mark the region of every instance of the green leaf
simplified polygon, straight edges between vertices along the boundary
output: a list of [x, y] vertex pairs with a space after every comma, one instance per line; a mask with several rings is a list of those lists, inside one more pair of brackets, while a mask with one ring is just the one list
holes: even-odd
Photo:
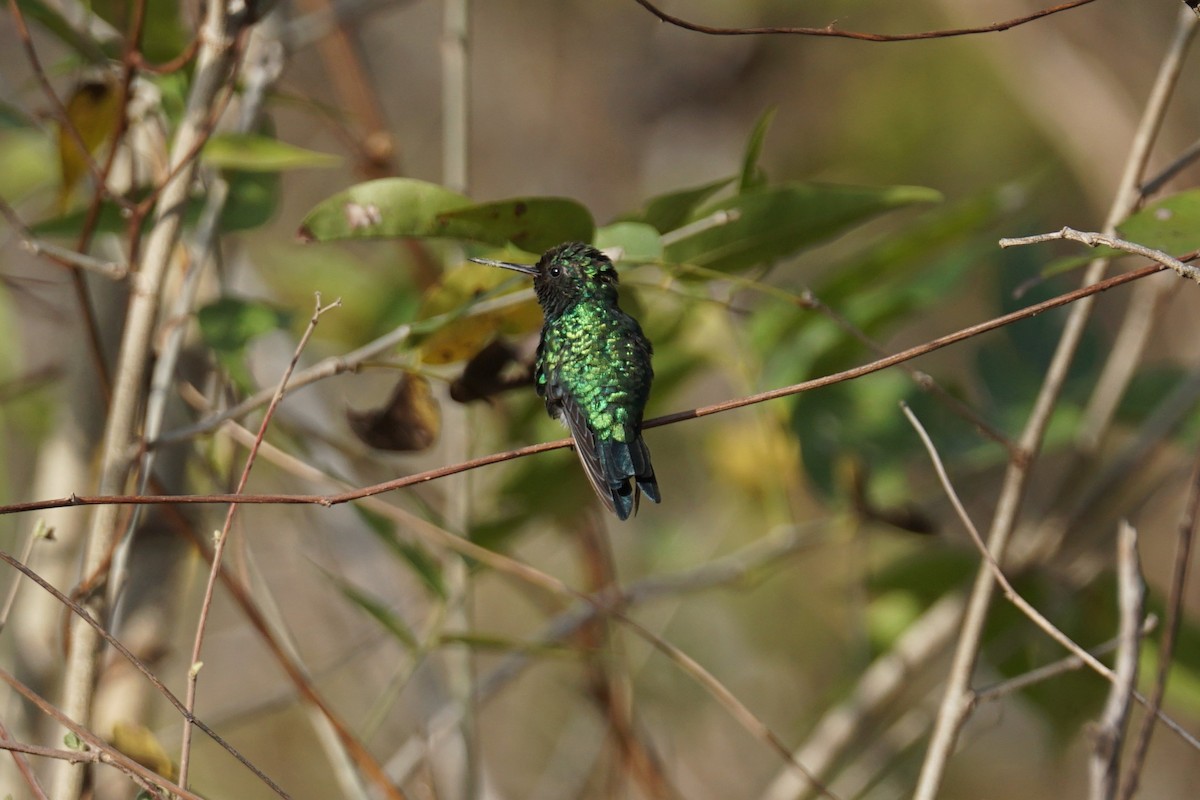
[[438, 638], [438, 645], [463, 645], [478, 650], [487, 650], [508, 653], [520, 653], [537, 656], [574, 656], [578, 654], [574, 648], [555, 642], [532, 642], [508, 639], [508, 638], [470, 633], [443, 633]]
[[[280, 201], [280, 179], [277, 173], [229, 171], [223, 175], [230, 189], [218, 222], [221, 231], [226, 233], [252, 229], [261, 226], [271, 219]], [[37, 236], [74, 238], [78, 236], [86, 219], [86, 209], [39, 221], [30, 227]], [[95, 232], [122, 234], [128, 230], [128, 221], [119, 207], [111, 201], [107, 200], [102, 203], [95, 227]], [[193, 228], [203, 211], [205, 196], [198, 194], [189, 200], [184, 215], [184, 225]], [[153, 224], [153, 214], [144, 219], [141, 232], [146, 233]], [[0, 166], [5, 161], [0, 154]], [[135, 201], [141, 198], [134, 196]]]
[[355, 510], [381, 542], [408, 564], [433, 595], [445, 601], [449, 594], [444, 580], [439, 562], [423, 548], [419, 545], [400, 541], [395, 534], [395, 526], [392, 521], [358, 504], [353, 504]]
[[355, 185], [324, 200], [308, 213], [301, 225], [298, 235], [306, 241], [329, 241], [341, 239], [432, 236], [439, 214], [471, 205], [466, 197], [435, 184], [408, 178], [384, 178]]
[[412, 652], [420, 649], [420, 644], [416, 636], [402, 618], [379, 600], [349, 583], [332, 575], [328, 575], [347, 599], [365, 611], [398, 641]]
[[942, 197], [935, 191], [924, 187], [900, 186], [872, 188], [800, 183], [793, 183], [771, 188], [759, 189], [717, 204], [701, 213], [703, 217], [722, 211], [730, 213], [729, 221], [706, 227], [667, 246], [665, 256], [667, 260], [678, 263], [688, 263], [720, 270], [734, 271], [782, 258], [834, 236], [885, 211], [912, 204], [938, 201]]
[[663, 250], [662, 238], [657, 230], [648, 224], [635, 222], [617, 222], [597, 230], [594, 243], [596, 247], [606, 250], [619, 248], [622, 252], [620, 260], [638, 262], [653, 262], [662, 260]]
[[[146, 0], [144, 10], [144, 28], [139, 43], [142, 57], [153, 63], [160, 63], [173, 59], [183, 51], [190, 39], [181, 22], [181, 4], [172, 0]], [[118, 30], [124, 30], [129, 27], [130, 5], [124, 0], [91, 0], [87, 5], [100, 17], [110, 23]]]
[[435, 184], [404, 178], [390, 178], [359, 184], [323, 201], [306, 216], [300, 228], [300, 236], [307, 241], [327, 241], [352, 238], [430, 237], [471, 240], [499, 246], [511, 243], [529, 252], [540, 252], [564, 241], [591, 241], [594, 227], [590, 213], [576, 201], [560, 198], [520, 198], [474, 205], [466, 198]]
[[264, 334], [286, 326], [291, 318], [288, 313], [263, 302], [227, 296], [199, 309], [197, 316], [202, 336], [207, 344], [220, 354], [239, 354], [250, 341]]
[[719, 180], [657, 196], [649, 200], [641, 212], [626, 218], [630, 221], [641, 221], [653, 227], [661, 233], [667, 233], [680, 227], [692, 218], [696, 208], [735, 180], [732, 176]]
[[[219, 219], [220, 230], [225, 233], [254, 229], [267, 223], [272, 218], [281, 198], [280, 177], [277, 173], [230, 171], [223, 174], [229, 186], [229, 193]], [[186, 221], [190, 225], [194, 225], [200, 215], [203, 206], [201, 198], [195, 198], [190, 205]]]
[[337, 166], [341, 161], [341, 157], [299, 147], [268, 136], [253, 134], [226, 133], [212, 136], [205, 145], [201, 155], [209, 164], [222, 169], [233, 169], [251, 172], [274, 172], [299, 168], [319, 168]]
[[63, 741], [66, 748], [71, 750], [82, 751], [87, 749], [87, 746], [78, 735], [73, 732], [69, 732], [64, 735]]
[[1200, 248], [1200, 190], [1190, 190], [1166, 198], [1142, 209], [1125, 220], [1117, 228], [1122, 238], [1173, 255], [1181, 255]]
[[564, 242], [573, 241], [591, 242], [595, 227], [590, 211], [576, 201], [564, 198], [548, 198], [532, 197], [506, 200], [469, 206], [439, 214], [434, 221], [434, 230], [428, 235], [452, 238], [462, 238], [499, 246], [510, 243], [527, 252], [540, 253]]
[[0, 129], [12, 129], [16, 128], [25, 129], [32, 127], [31, 122], [27, 114], [15, 106], [6, 102], [0, 101]]
[[766, 134], [776, 112], [776, 107], [768, 107], [758, 119], [748, 141], [743, 158], [742, 167], [739, 182], [738, 193], [743, 194], [766, 183], [765, 174], [759, 169], [758, 164]]

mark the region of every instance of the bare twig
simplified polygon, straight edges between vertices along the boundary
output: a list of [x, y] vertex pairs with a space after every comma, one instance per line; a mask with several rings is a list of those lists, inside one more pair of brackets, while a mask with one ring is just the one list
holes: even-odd
[[[38, 519], [28, 533], [19, 558], [21, 562], [28, 562], [36, 541], [47, 537], [52, 534], [52, 530], [46, 527], [44, 520]], [[14, 581], [6, 593], [3, 602], [0, 606], [0, 633], [4, 630], [21, 585], [19, 581]]]
[[1065, 226], [1059, 231], [1017, 238], [1004, 238], [999, 241], [999, 246], [1003, 248], [1041, 243], [1054, 240], [1072, 240], [1091, 247], [1106, 246], [1135, 255], [1141, 256], [1171, 269], [1183, 277], [1200, 282], [1200, 269], [1185, 263], [1163, 252], [1112, 236], [1096, 232], [1083, 232]]
[[1116, 676], [1109, 668], [1077, 644], [1051, 622], [1017, 592], [990, 551], [962, 504], [950, 480], [934, 444], [926, 431], [907, 404], [901, 403], [903, 413], [916, 431], [928, 453], [940, 482], [956, 513], [982, 557], [993, 578], [1001, 588], [1005, 596], [1036, 625], [1095, 671], [1110, 680], [1115, 680]]
[[[222, 556], [238, 506], [235, 502], [230, 504], [222, 527], [215, 541], [211, 568], [198, 618], [191, 659], [187, 675], [187, 688], [185, 705], [190, 715], [194, 715], [198, 676], [202, 664], [201, 655], [207, 620], [213, 598]], [[326, 306], [321, 305], [321, 295], [317, 294], [313, 314], [280, 380], [274, 396], [260, 425], [255, 441], [248, 454], [234, 494], [241, 494], [248, 480], [260, 445], [276, 409], [283, 396], [288, 381], [322, 314], [340, 305], [340, 299]], [[192, 736], [192, 726], [185, 723], [183, 727], [183, 740], [180, 757], [179, 784], [187, 786]]]
[[13, 741], [7, 728], [0, 721], [0, 749], [9, 749], [15, 764], [36, 800], [48, 800], [48, 797], [23, 754], [27, 752], [20, 744]]
[[739, 28], [717, 27], [698, 24], [666, 13], [647, 0], [634, 0], [641, 6], [662, 21], [690, 31], [711, 35], [723, 36], [784, 34], [843, 38], [875, 42], [893, 42], [943, 38], [1002, 31], [1064, 11], [1088, 4], [1094, 0], [1074, 0], [1020, 17], [979, 27], [938, 30], [901, 34], [884, 34], [842, 30], [829, 25], [823, 28], [805, 27], [761, 27]]
[[668, 659], [706, 690], [755, 738], [766, 743], [793, 770], [821, 795], [837, 800], [836, 796], [804, 765], [798, 761], [784, 742], [722, 683], [689, 655], [647, 629], [621, 611], [614, 611], [612, 615], [641, 638], [665, 655]]
[[83, 725], [74, 720], [39, 695], [6, 670], [0, 667], [0, 680], [7, 684], [33, 704], [41, 711], [64, 727], [86, 744], [95, 755], [84, 760], [91, 763], [102, 763], [114, 766], [153, 796], [160, 796], [158, 788], [165, 789], [183, 800], [200, 800], [204, 799], [148, 769], [109, 745]]
[[1121, 749], [1137, 677], [1140, 639], [1145, 590], [1139, 567], [1136, 530], [1126, 521], [1122, 521], [1119, 529], [1117, 547], [1117, 567], [1119, 610], [1119, 644], [1115, 665], [1116, 679], [1112, 685], [1096, 731], [1092, 756], [1090, 760], [1090, 797], [1094, 800], [1112, 800], [1117, 792]]
[[[324, 379], [355, 370], [364, 362], [376, 357], [406, 340], [413, 334], [413, 326], [405, 323], [364, 346], [342, 356], [328, 357], [305, 369], [296, 372], [289, 384], [289, 393]], [[167, 432], [155, 439], [147, 442], [148, 448], [184, 440], [217, 429], [226, 421], [237, 419], [270, 402], [274, 392], [274, 387], [266, 387], [231, 408], [211, 415], [191, 425]]]
[[[163, 282], [182, 228], [183, 216], [195, 163], [192, 157], [207, 135], [206, 125], [215, 99], [233, 67], [232, 33], [223, 0], [207, 1], [201, 47], [185, 112], [172, 148], [172, 178], [159, 194], [155, 224], [149, 235], [141, 265], [134, 278], [132, 294], [123, 331], [113, 390], [113, 397], [101, 447], [99, 491], [105, 494], [124, 490], [131, 466], [129, 447], [135, 436]], [[67, 715], [85, 724], [90, 720], [100, 638], [85, 624], [77, 620], [72, 626], [72, 645], [64, 671], [64, 696]], [[82, 573], [91, 577], [107, 562], [119, 532], [119, 509], [101, 506], [93, 516], [85, 550]], [[79, 795], [83, 771], [74, 767], [60, 767], [54, 790], [54, 800], [73, 800]], [[88, 607], [103, 617], [104, 595], [93, 594]]]
[[1182, 621], [1191, 553], [1198, 519], [1200, 515], [1200, 458], [1193, 468], [1183, 511], [1177, 527], [1174, 566], [1167, 604], [1166, 617], [1158, 648], [1155, 681], [1149, 703], [1150, 714], [1141, 723], [1128, 763], [1126, 775], [1121, 788], [1121, 798], [1131, 800], [1136, 793], [1142, 769], [1154, 728], [1154, 722], [1163, 700], [1171, 668], [1174, 651]]
[[16, 211], [0, 197], [0, 214], [6, 219], [21, 241], [22, 246], [34, 256], [42, 256], [61, 266], [86, 270], [113, 280], [121, 280], [128, 276], [128, 266], [114, 262], [97, 259], [88, 255], [37, 239], [20, 218]]
[[[972, 701], [975, 706], [995, 701], [1036, 684], [1069, 672], [1075, 671], [1085, 666], [1083, 660], [1074, 655], [1069, 655], [1058, 660], [1005, 680], [975, 692]], [[1120, 637], [1115, 637], [1089, 650], [1092, 655], [1098, 657], [1116, 650], [1120, 642]], [[1148, 615], [1145, 619], [1140, 632], [1142, 636], [1148, 635], [1157, 626], [1158, 620], [1154, 615]]]
[[[1039, 449], [1096, 300], [1092, 296], [1075, 305], [1071, 310], [1018, 443], [1028, 459], [1011, 461], [1005, 473], [987, 539], [988, 550], [997, 562], [1003, 561], [1026, 493], [1032, 459]], [[945, 689], [915, 793], [916, 800], [933, 800], [938, 793], [961, 726], [970, 710], [970, 684], [995, 586], [991, 564], [983, 564], [977, 571]], [[1102, 231], [1108, 236], [1115, 232], [1115, 226], [1135, 208], [1141, 196], [1137, 189], [1179, 75], [1179, 64], [1186, 48], [1173, 46], [1166, 52], [1139, 123]], [[1109, 262], [1099, 257], [1088, 264], [1081, 281], [1083, 288], [1101, 282]]]
[[1182, 151], [1174, 160], [1151, 179], [1142, 184], [1140, 191], [1144, 197], [1149, 197], [1157, 193], [1167, 183], [1179, 173], [1200, 158], [1200, 138]]
[[[1023, 309], [969, 327], [881, 359], [827, 376], [719, 403], [678, 412], [646, 421], [644, 427], [648, 429], [725, 412], [858, 378], [885, 369], [1004, 326], [1162, 271], [1165, 267], [1153, 265], [1109, 278]], [[235, 502], [242, 504], [305, 504], [331, 506], [353, 501], [504, 461], [571, 446], [571, 439], [559, 440], [526, 446], [426, 471], [370, 486], [330, 495], [235, 495], [225, 494], [156, 496], [111, 494], [91, 496], [79, 495], [0, 506], [0, 515], [72, 506], [127, 504], [221, 504]], [[340, 360], [334, 359], [319, 365], [325, 371], [335, 371]]]
[[[912, 685], [912, 680], [922, 667], [942, 654], [952, 643], [965, 603], [960, 594], [950, 592], [944, 595], [921, 615], [888, 649], [874, 660], [861, 675], [847, 698], [825, 712], [809, 734], [804, 744], [795, 751], [795, 757], [815, 774], [823, 777], [854, 744], [868, 727], [875, 724], [885, 709]], [[762, 800], [789, 800], [812, 795], [790, 770], [778, 774], [761, 796]]]
[[285, 800], [289, 800], [289, 795], [247, 758], [204, 722], [190, 713], [184, 705], [141, 660], [120, 641], [114, 637], [81, 605], [61, 592], [22, 562], [0, 549], [0, 560], [10, 565], [51, 595], [61, 604], [94, 630], [110, 646], [117, 652], [154, 686], [157, 691], [182, 715], [186, 723], [195, 725], [252, 772], [277, 795]]

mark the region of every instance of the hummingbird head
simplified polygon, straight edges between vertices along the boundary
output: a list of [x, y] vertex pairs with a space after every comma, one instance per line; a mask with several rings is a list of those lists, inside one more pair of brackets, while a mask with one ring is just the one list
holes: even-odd
[[618, 277], [610, 259], [599, 250], [582, 242], [569, 242], [557, 246], [545, 252], [534, 266], [485, 259], [471, 258], [475, 262], [509, 269], [533, 276], [535, 292], [546, 317], [552, 320], [580, 302], [616, 303]]

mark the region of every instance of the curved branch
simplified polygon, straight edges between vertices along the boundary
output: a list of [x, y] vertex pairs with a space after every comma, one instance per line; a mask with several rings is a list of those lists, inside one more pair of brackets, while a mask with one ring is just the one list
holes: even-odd
[[723, 36], [754, 35], [798, 35], [842, 38], [875, 42], [895, 42], [954, 37], [1002, 31], [1064, 11], [1088, 4], [1095, 0], [1073, 0], [1020, 17], [977, 27], [939, 30], [898, 34], [884, 34], [844, 30], [833, 27], [832, 23], [823, 28], [803, 27], [758, 27], [738, 28], [716, 27], [690, 22], [682, 18], [668, 14], [647, 0], [634, 0], [660, 20], [683, 29], [708, 35]]

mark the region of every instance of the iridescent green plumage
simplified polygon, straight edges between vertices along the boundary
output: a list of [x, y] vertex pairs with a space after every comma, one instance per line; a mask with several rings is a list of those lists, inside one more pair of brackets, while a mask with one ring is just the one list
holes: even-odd
[[642, 418], [653, 376], [651, 365], [652, 348], [637, 322], [618, 307], [617, 274], [610, 260], [597, 249], [581, 243], [566, 243], [546, 252], [535, 267], [488, 261], [480, 261], [534, 275], [535, 290], [545, 318], [535, 366], [536, 388], [551, 415], [564, 421], [571, 432], [584, 469], [600, 500], [622, 520], [635, 513], [640, 493], [659, 503], [660, 496], [649, 454], [641, 435]]

